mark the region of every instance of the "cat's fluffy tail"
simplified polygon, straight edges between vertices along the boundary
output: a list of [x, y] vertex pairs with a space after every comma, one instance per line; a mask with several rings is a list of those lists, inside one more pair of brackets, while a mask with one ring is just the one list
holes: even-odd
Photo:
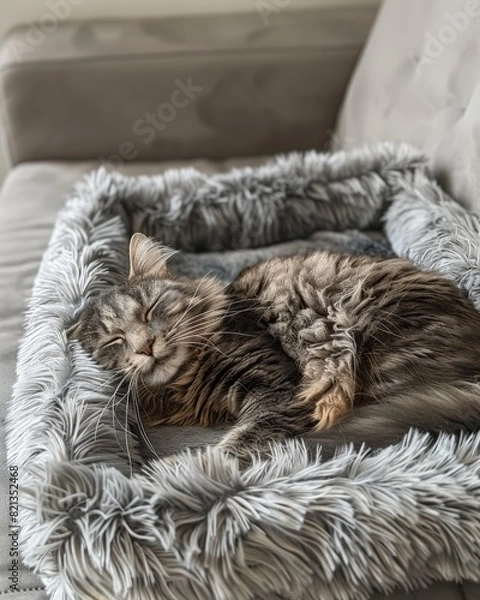
[[400, 442], [406, 433], [412, 428], [437, 435], [442, 432], [452, 433], [469, 432], [480, 429], [480, 385], [473, 384], [447, 385], [430, 386], [394, 396], [378, 403], [361, 406], [353, 410], [350, 415], [330, 429], [309, 434], [304, 438], [309, 448], [322, 446], [322, 456], [331, 457], [339, 447], [351, 444], [356, 448], [364, 447], [374, 450]]

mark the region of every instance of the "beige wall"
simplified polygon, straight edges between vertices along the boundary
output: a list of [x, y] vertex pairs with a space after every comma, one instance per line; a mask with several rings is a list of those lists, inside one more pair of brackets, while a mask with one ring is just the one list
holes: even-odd
[[[69, 19], [78, 19], [118, 17], [156, 17], [164, 15], [183, 15], [192, 13], [233, 12], [259, 10], [258, 5], [261, 0], [71, 0], [67, 3], [63, 0], [0, 0], [0, 38], [9, 29], [18, 24], [28, 24], [52, 12], [52, 6], [69, 6], [71, 10]], [[379, 5], [381, 0], [277, 0], [277, 6], [284, 6], [285, 10], [308, 7], [351, 5]], [[0, 183], [5, 173], [7, 168], [4, 154], [0, 148]]]

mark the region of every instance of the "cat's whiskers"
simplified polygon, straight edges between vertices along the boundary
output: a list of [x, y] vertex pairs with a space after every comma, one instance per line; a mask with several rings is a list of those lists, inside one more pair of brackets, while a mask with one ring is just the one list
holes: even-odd
[[[206, 324], [197, 324], [182, 332], [177, 333], [169, 339], [169, 342], [173, 344], [177, 342], [182, 340], [187, 339], [193, 334], [201, 334], [206, 335], [210, 334], [206, 330]], [[214, 332], [210, 332], [211, 336]]]
[[[175, 343], [190, 339], [192, 335], [203, 335], [195, 333], [196, 329], [192, 328], [192, 331], [185, 332], [180, 335], [171, 338], [171, 343]], [[231, 331], [226, 331], [222, 330], [219, 334], [223, 336], [224, 335], [236, 336], [241, 337], [253, 338], [257, 337], [253, 334]]]
[[128, 434], [128, 428], [125, 428], [123, 424], [120, 420], [117, 413], [117, 407], [122, 404], [125, 399], [127, 399], [126, 414], [126, 420], [128, 423], [128, 395], [131, 384], [131, 380], [129, 380], [127, 390], [124, 395], [112, 404], [112, 425], [114, 432], [115, 438], [120, 448], [124, 447], [118, 436], [118, 430], [116, 424], [117, 423], [121, 430], [124, 430], [125, 432], [127, 442], [125, 448], [128, 461], [131, 470], [132, 466], [131, 455], [129, 447], [127, 438]]
[[[130, 474], [133, 475], [133, 460], [129, 442], [131, 431], [128, 424], [129, 420], [129, 404], [131, 399], [134, 403], [134, 393], [137, 394], [138, 386], [138, 380], [141, 373], [139, 369], [135, 369], [132, 374], [128, 374], [129, 380], [126, 392], [121, 401], [126, 399], [125, 412], [125, 425], [114, 414], [114, 418], [117, 422], [119, 426], [123, 431], [125, 435], [125, 449], [130, 470]], [[119, 404], [119, 402], [115, 403], [115, 409]], [[135, 404], [134, 406], [134, 413], [136, 418]], [[119, 441], [117, 437], [118, 444], [121, 445]]]
[[[101, 410], [100, 414], [96, 419], [96, 423], [94, 433], [94, 439], [97, 440], [98, 428], [101, 422], [103, 416], [105, 412], [113, 401], [115, 397], [118, 386], [117, 387], [109, 398], [107, 402], [105, 407]], [[98, 391], [100, 391], [107, 386], [110, 386], [113, 381], [118, 378], [118, 375], [122, 372], [118, 371], [115, 371], [108, 377], [105, 380], [98, 388]], [[85, 414], [87, 405], [91, 404], [88, 399], [84, 397], [80, 402], [79, 406], [80, 414]], [[77, 398], [82, 386], [78, 383], [75, 387], [77, 392]], [[122, 378], [125, 379], [126, 375]]]
[[218, 294], [218, 291], [213, 292], [206, 297], [198, 299], [198, 301], [192, 307], [192, 303], [195, 299], [200, 289], [200, 286], [204, 283], [208, 276], [209, 276], [210, 272], [208, 272], [200, 279], [194, 292], [190, 299], [186, 309], [176, 322], [172, 327], [172, 329], [176, 328], [181, 323], [183, 318], [189, 313], [191, 309], [195, 308], [201, 301], [209, 299], [212, 296]]
[[[97, 439], [98, 432], [98, 428], [106, 411], [112, 408], [115, 410], [115, 408], [119, 403], [123, 401], [125, 395], [117, 399], [117, 394], [120, 388], [129, 376], [128, 374], [125, 374], [120, 380], [118, 384], [115, 388], [107, 402], [105, 406], [102, 410], [98, 418], [95, 429], [95, 439]], [[111, 379], [118, 376], [116, 373]]]
[[204, 350], [210, 345], [205, 342], [196, 341], [188, 340], [190, 341], [185, 341], [179, 342], [178, 346], [183, 346], [188, 348], [190, 349], [197, 348], [200, 350]]
[[[200, 304], [218, 296], [219, 292], [215, 290], [205, 296], [198, 298], [194, 305], [192, 302], [195, 298], [200, 286], [205, 280], [209, 276], [208, 272], [200, 281], [198, 284], [194, 294], [191, 298], [187, 307], [180, 317], [170, 329], [171, 331], [175, 331], [180, 325], [183, 327], [188, 324], [190, 320], [212, 314], [217, 318], [226, 311], [230, 311], [231, 307], [237, 304], [244, 304], [244, 300], [231, 301], [225, 304], [225, 306], [218, 306], [210, 309], [198, 315], [193, 315], [184, 321], [185, 317], [195, 308]], [[238, 310], [235, 314], [242, 312]], [[250, 310], [250, 308], [246, 308], [245, 310]]]
[[132, 386], [134, 385], [135, 381], [135, 374], [131, 379], [129, 383], [126, 396], [125, 415], [124, 438], [125, 436], [125, 449], [127, 456], [128, 463], [130, 471], [130, 476], [134, 475], [133, 474], [133, 463], [132, 456], [129, 443], [131, 430], [130, 430], [128, 420], [129, 422], [129, 403], [131, 395]]
[[252, 334], [245, 333], [233, 331], [228, 331], [222, 330], [221, 333], [221, 335], [229, 335], [242, 337], [246, 337], [253, 338], [257, 337], [256, 335]]
[[[172, 332], [175, 334], [165, 338], [172, 344], [190, 346], [194, 345], [198, 347], [205, 348], [207, 345], [219, 351], [218, 346], [214, 344], [210, 338], [205, 335], [206, 332], [201, 332], [205, 325], [209, 324], [210, 317], [205, 317], [205, 315], [200, 315], [196, 320], [192, 319], [192, 322], [187, 329], [187, 322], [184, 322], [184, 329], [186, 330], [179, 333]], [[246, 333], [236, 332], [231, 332], [222, 330], [220, 334], [225, 335], [239, 336], [243, 337], [254, 338], [255, 335]], [[192, 340], [194, 337], [199, 338], [202, 342]]]
[[134, 390], [134, 394], [132, 398], [132, 402], [133, 402], [136, 421], [139, 431], [140, 436], [143, 440], [146, 445], [152, 453], [157, 459], [160, 458], [155, 448], [152, 443], [150, 438], [146, 430], [141, 414], [141, 403], [138, 391], [139, 387], [138, 383], [140, 379], [144, 383], [142, 378], [141, 373], [138, 373], [135, 384]]
[[[214, 325], [217, 319], [225, 313], [225, 309], [214, 308], [199, 315], [194, 315], [181, 323], [182, 328], [195, 328], [203, 325], [208, 324], [209, 320], [213, 320]], [[237, 310], [230, 314], [236, 316], [242, 313], [251, 311], [250, 307], [244, 308], [246, 309]], [[165, 339], [173, 339], [173, 336], [177, 333], [172, 327]], [[237, 301], [243, 304], [243, 301]], [[233, 305], [232, 301], [229, 306]]]
[[[217, 351], [221, 354], [226, 357], [227, 355], [216, 346], [210, 339], [200, 335], [192, 334], [190, 337], [176, 342], [178, 346], [184, 346], [190, 348], [196, 347], [203, 350], [209, 347]], [[194, 337], [201, 338], [198, 340], [191, 339]]]
[[[112, 405], [113, 411], [113, 415], [114, 423], [115, 419], [121, 426], [123, 431], [123, 427], [117, 416], [115, 410], [129, 395], [132, 384], [132, 376], [129, 374], [125, 375], [125, 376], [117, 387], [116, 390], [112, 396], [115, 400]], [[127, 388], [124, 394], [120, 398], [116, 398], [116, 394], [121, 386], [127, 380]]]
[[181, 331], [169, 331], [165, 338], [166, 342], [172, 342], [176, 339], [179, 339], [183, 335], [193, 330], [197, 330], [207, 332], [207, 330], [216, 328], [214, 327], [218, 320], [218, 315], [204, 315], [202, 316], [198, 316], [194, 319], [191, 319], [189, 323], [185, 322], [184, 323]]
[[239, 310], [239, 309], [230, 310], [234, 304], [245, 304], [245, 301], [236, 301], [228, 303], [224, 306], [218, 306], [210, 309], [197, 315], [194, 315], [185, 321], [182, 322], [182, 326], [188, 323], [189, 320], [196, 317], [200, 317], [205, 316], [211, 313], [215, 313], [217, 316], [227, 314], [230, 316], [235, 316], [252, 310], [251, 307], [247, 307]]
[[190, 337], [200, 338], [200, 342], [196, 342], [193, 340], [189, 343], [199, 343], [203, 342], [206, 345], [208, 345], [214, 349], [220, 354], [225, 357], [229, 356], [217, 346], [211, 339], [199, 334], [192, 334], [192, 336]]
[[213, 308], [199, 314], [192, 315], [187, 319], [183, 321], [177, 326], [170, 329], [170, 331], [174, 331], [183, 328], [187, 326], [193, 321], [197, 319], [211, 319], [214, 317], [218, 318], [222, 311], [217, 308]]

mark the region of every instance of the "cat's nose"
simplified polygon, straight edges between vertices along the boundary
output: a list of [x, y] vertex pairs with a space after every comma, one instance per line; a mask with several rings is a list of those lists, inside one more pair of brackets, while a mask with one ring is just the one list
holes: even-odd
[[148, 356], [152, 356], [153, 352], [153, 346], [155, 339], [153, 338], [148, 340], [147, 340], [143, 347], [136, 351], [137, 354], [143, 354]]

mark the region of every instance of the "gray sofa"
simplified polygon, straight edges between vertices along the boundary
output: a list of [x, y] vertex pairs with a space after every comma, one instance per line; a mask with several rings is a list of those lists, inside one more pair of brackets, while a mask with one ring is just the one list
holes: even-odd
[[[471, 208], [477, 208], [475, 122], [476, 59], [475, 39], [480, 29], [474, 2], [387, 0], [381, 10], [355, 74], [351, 76], [375, 16], [370, 8], [344, 8], [274, 14], [266, 26], [259, 13], [139, 22], [98, 22], [63, 24], [37, 47], [28, 46], [28, 29], [16, 29], [5, 39], [0, 58], [0, 87], [4, 137], [13, 166], [0, 193], [0, 279], [2, 286], [0, 347], [2, 377], [1, 428], [15, 375], [15, 357], [29, 293], [57, 213], [75, 181], [101, 163], [129, 174], [155, 174], [173, 166], [194, 166], [207, 173], [226, 170], [233, 165], [258, 164], [264, 156], [287, 150], [355, 146], [367, 141], [393, 139], [413, 142], [427, 151], [442, 183], [458, 199]], [[16, 501], [15, 472], [6, 469], [3, 432], [0, 451], [2, 457], [0, 511], [0, 596], [30, 599], [46, 597], [40, 580], [16, 562]], [[396, 594], [395, 598], [480, 598], [480, 586], [441, 584], [415, 595]], [[350, 84], [335, 134], [335, 122], [350, 79]], [[458, 68], [465, 63], [467, 67], [464, 77]], [[448, 37], [447, 26], [455, 33]]]

